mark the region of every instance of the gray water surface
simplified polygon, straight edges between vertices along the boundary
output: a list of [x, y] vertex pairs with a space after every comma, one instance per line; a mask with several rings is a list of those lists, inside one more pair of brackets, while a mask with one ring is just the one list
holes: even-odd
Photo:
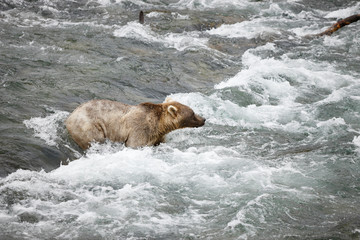
[[[339, 30], [331, 36], [311, 39], [305, 36], [323, 31], [338, 19], [360, 13], [360, 4], [356, 1], [244, 1], [227, 0], [197, 1], [190, 0], [158, 1], [107, 1], [45, 1], [5, 0], [0, 3], [0, 199], [0, 239], [360, 239], [359, 185], [360, 121], [360, 52], [359, 23], [354, 23]], [[203, 128], [178, 130], [168, 135], [167, 142], [157, 147], [130, 149], [115, 143], [95, 144], [85, 153], [70, 139], [63, 122], [71, 111], [83, 102], [93, 99], [108, 99], [134, 104], [147, 101], [161, 103], [168, 96], [189, 106], [208, 120]], [[145, 11], [145, 25], [138, 24], [139, 10]]]

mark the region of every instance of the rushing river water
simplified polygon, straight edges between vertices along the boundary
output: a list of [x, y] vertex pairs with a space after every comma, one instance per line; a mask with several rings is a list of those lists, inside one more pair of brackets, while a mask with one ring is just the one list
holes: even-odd
[[[360, 2], [347, 0], [286, 0], [261, 1], [239, 0], [78, 0], [0, 0], [0, 239], [8, 240], [23, 239], [225, 239], [360, 239], [360, 23], [352, 23], [331, 35], [312, 39], [305, 36], [323, 31], [338, 19], [360, 13]], [[79, 104], [92, 99], [110, 99], [132, 104], [148, 101], [161, 102], [168, 96], [189, 106], [208, 120], [203, 128], [174, 131], [168, 135], [167, 142], [157, 147], [131, 149], [115, 143], [95, 144], [87, 151], [81, 151], [70, 138], [64, 126], [64, 120]], [[138, 21], [139, 10], [145, 11], [145, 24], [141, 25]]]

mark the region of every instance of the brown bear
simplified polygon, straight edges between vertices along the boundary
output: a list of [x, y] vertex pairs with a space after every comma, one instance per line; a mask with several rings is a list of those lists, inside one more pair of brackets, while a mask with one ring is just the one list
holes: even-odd
[[84, 150], [88, 148], [93, 141], [99, 142], [103, 142], [107, 139], [116, 142], [123, 142], [128, 147], [137, 147], [157, 145], [164, 141], [165, 135], [173, 130], [190, 127], [202, 127], [205, 123], [205, 119], [195, 114], [191, 108], [178, 102], [173, 101], [167, 97], [164, 103], [159, 104], [149, 103], [148, 102], [137, 105], [129, 105], [115, 101], [105, 100], [92, 100], [81, 105], [74, 110], [66, 120], [66, 127], [75, 142]]

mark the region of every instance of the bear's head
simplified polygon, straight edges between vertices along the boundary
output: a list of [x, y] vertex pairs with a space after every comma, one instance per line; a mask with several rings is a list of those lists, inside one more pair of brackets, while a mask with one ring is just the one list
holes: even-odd
[[163, 104], [162, 104], [164, 109], [166, 109], [166, 117], [167, 121], [170, 121], [174, 125], [176, 129], [190, 127], [190, 128], [203, 126], [205, 123], [206, 119], [194, 113], [194, 111], [189, 107], [180, 103], [167, 98]]

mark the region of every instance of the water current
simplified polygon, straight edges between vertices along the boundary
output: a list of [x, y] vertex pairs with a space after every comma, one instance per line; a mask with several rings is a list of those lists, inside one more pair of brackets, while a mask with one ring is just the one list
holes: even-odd
[[[271, 1], [229, 0], [51, 0], [0, 0], [0, 240], [30, 239], [265, 239], [360, 239], [360, 22], [346, 26], [329, 36], [309, 38], [305, 36], [323, 31], [339, 19], [360, 13], [360, 2], [347, 0], [275, 0]], [[192, 108], [207, 120], [203, 128], [177, 130], [167, 135], [167, 141], [159, 146], [136, 149], [126, 148], [120, 143], [95, 144], [84, 152], [70, 139], [63, 122], [71, 111], [83, 102], [93, 99], [110, 99], [134, 105], [146, 101], [160, 103], [168, 96]], [[139, 10], [144, 10], [145, 22], [142, 26], [138, 21]]]

